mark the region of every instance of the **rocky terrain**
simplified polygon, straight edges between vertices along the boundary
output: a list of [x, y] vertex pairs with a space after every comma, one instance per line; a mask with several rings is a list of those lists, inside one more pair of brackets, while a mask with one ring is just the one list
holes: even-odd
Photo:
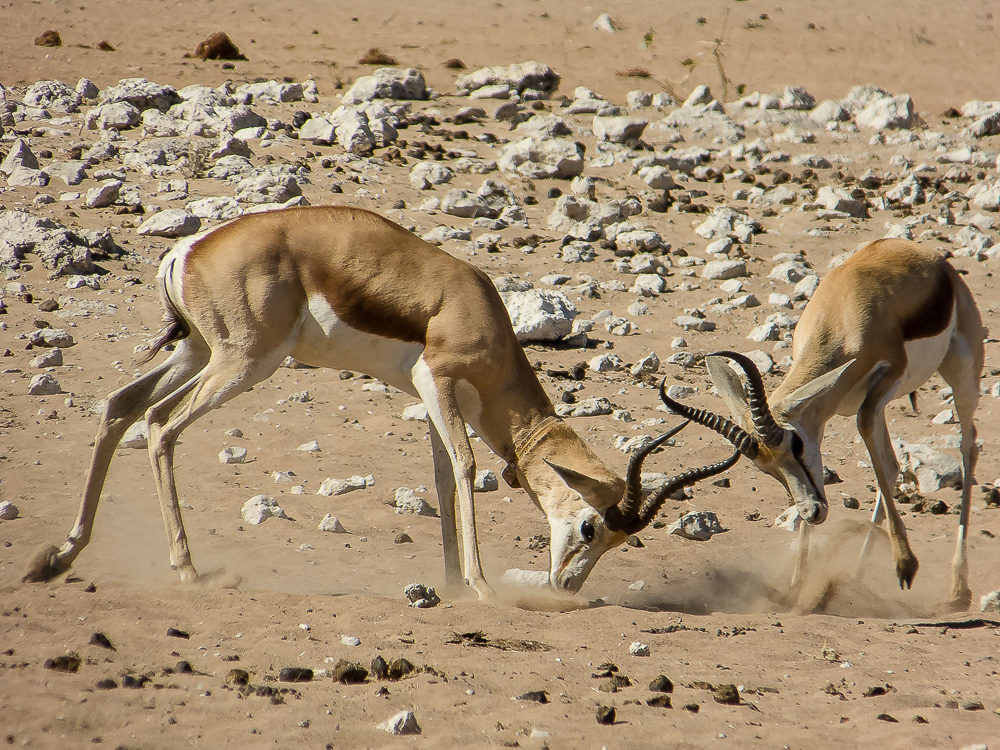
[[[102, 52], [90, 16], [33, 9], [38, 27], [10, 37], [12, 70], [0, 74], [0, 533], [0, 734], [12, 745], [381, 747], [405, 741], [428, 747], [703, 747], [731, 741], [742, 747], [984, 747], [1000, 735], [1000, 605], [986, 597], [1000, 586], [1000, 467], [995, 452], [1000, 375], [996, 338], [988, 338], [977, 420], [982, 447], [969, 543], [974, 612], [944, 612], [959, 493], [958, 432], [947, 385], [937, 376], [919, 391], [917, 413], [902, 399], [886, 412], [901, 460], [904, 519], [921, 566], [913, 590], [899, 592], [887, 544], [856, 569], [875, 495], [870, 460], [850, 418], [831, 420], [823, 444], [831, 509], [802, 598], [788, 590], [796, 536], [782, 487], [746, 462], [666, 503], [658, 522], [603, 559], [577, 598], [561, 599], [501, 581], [510, 568], [525, 582], [548, 570], [548, 526], [524, 494], [497, 480], [504, 465], [477, 438], [479, 542], [499, 603], [445, 588], [425, 411], [410, 397], [361, 373], [323, 371], [288, 361], [272, 378], [189, 428], [178, 445], [178, 479], [195, 565], [212, 574], [204, 587], [181, 587], [170, 569], [140, 424], [123, 439], [107, 481], [93, 541], [69, 574], [43, 586], [18, 582], [37, 547], [61, 541], [72, 525], [103, 397], [137, 375], [162, 322], [153, 282], [159, 258], [175, 241], [247, 213], [303, 205], [352, 205], [376, 211], [487, 272], [501, 292], [520, 340], [557, 408], [609, 465], [622, 469], [636, 447], [679, 422], [662, 408], [656, 389], [664, 377], [674, 398], [723, 412], [704, 365], [704, 354], [727, 348], [750, 354], [773, 390], [788, 370], [795, 323], [824, 274], [865, 243], [883, 237], [909, 238], [947, 254], [973, 290], [988, 328], [997, 331], [1000, 102], [989, 85], [906, 75], [886, 53], [886, 72], [763, 65], [745, 40], [782, 28], [792, 56], [802, 54], [802, 28], [834, 43], [835, 23], [814, 8], [816, 22], [738, 3], [712, 4], [678, 48], [725, 22], [735, 29], [687, 79], [650, 52], [663, 49], [642, 23], [599, 8], [565, 32], [591, 41], [571, 48], [508, 41], [494, 50], [431, 44], [420, 27], [409, 49], [396, 28], [365, 37], [385, 50], [331, 74], [313, 74], [307, 45], [262, 56], [249, 39], [274, 46], [287, 30], [219, 20], [248, 60], [165, 62], [160, 39], [145, 52], [113, 37]], [[688, 428], [647, 462], [648, 481], [726, 456], [727, 444], [703, 429]], [[620, 76], [587, 64], [606, 39], [631, 41], [606, 53]], [[31, 46], [30, 40], [61, 25], [62, 47]], [[192, 3], [174, 3], [184, 29]], [[180, 46], [191, 52], [212, 27]], [[562, 6], [548, 20], [568, 24]]]

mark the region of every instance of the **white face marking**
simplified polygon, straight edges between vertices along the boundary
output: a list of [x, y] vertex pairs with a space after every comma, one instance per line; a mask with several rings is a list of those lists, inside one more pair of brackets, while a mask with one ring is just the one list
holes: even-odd
[[305, 363], [329, 368], [356, 370], [370, 375], [413, 395], [418, 395], [413, 380], [414, 366], [423, 351], [422, 344], [383, 337], [357, 330], [342, 321], [322, 294], [309, 297], [301, 313], [302, 322], [292, 356]]

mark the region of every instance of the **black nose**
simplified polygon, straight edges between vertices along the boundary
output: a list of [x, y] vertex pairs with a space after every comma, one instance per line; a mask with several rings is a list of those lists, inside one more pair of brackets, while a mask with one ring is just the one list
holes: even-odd
[[803, 516], [805, 521], [812, 524], [820, 524], [824, 522], [827, 516], [828, 510], [828, 504], [824, 501], [817, 501], [809, 514]]

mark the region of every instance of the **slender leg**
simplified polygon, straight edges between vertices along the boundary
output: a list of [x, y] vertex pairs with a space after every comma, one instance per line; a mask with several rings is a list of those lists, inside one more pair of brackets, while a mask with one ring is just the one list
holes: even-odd
[[429, 425], [433, 458], [435, 482], [439, 500], [446, 579], [446, 585], [456, 587], [461, 586], [463, 582], [455, 513], [456, 491], [455, 477], [450, 458], [444, 444], [432, 421]]
[[807, 569], [810, 539], [813, 526], [803, 521], [799, 527], [799, 535], [795, 566], [791, 580], [791, 584], [793, 591], [803, 585]]
[[87, 473], [80, 507], [74, 526], [62, 547], [46, 547], [38, 552], [23, 579], [29, 583], [49, 580], [69, 569], [75, 559], [90, 541], [103, 486], [118, 443], [130, 425], [136, 421], [151, 404], [168, 394], [201, 368], [207, 360], [207, 354], [198, 345], [185, 340], [169, 358], [141, 377], [110, 394], [106, 400], [96, 438], [90, 467]]
[[918, 569], [918, 561], [910, 549], [905, 528], [894, 501], [896, 481], [899, 470], [899, 465], [892, 446], [885, 420], [884, 409], [891, 396], [896, 378], [887, 368], [873, 375], [869, 385], [869, 391], [858, 413], [857, 426], [871, 457], [881, 496], [872, 519], [879, 517], [879, 506], [883, 506], [889, 523], [888, 530], [900, 587], [910, 587]]
[[872, 527], [868, 529], [858, 562], [858, 575], [860, 575], [864, 564], [869, 554], [874, 538], [878, 535], [878, 531], [875, 527], [881, 526], [886, 517], [885, 506], [881, 489], [878, 489], [876, 499], [875, 507], [872, 514], [871, 521]]
[[426, 362], [421, 358], [414, 367], [414, 383], [428, 410], [428, 415], [442, 442], [452, 465], [461, 519], [464, 576], [467, 584], [476, 591], [481, 600], [491, 597], [496, 594], [486, 581], [479, 552], [473, 493], [473, 485], [476, 467], [474, 455], [465, 428], [465, 424], [459, 412], [453, 384], [448, 378], [435, 376]]
[[[231, 353], [215, 351], [208, 365], [203, 371], [149, 409], [146, 416], [149, 432], [149, 454], [168, 540], [171, 568], [179, 571], [182, 582], [197, 580], [197, 573], [192, 563], [178, 500], [173, 463], [174, 449], [178, 436], [191, 423], [271, 375], [287, 352], [274, 352], [261, 359], [247, 359], [239, 350]], [[191, 396], [184, 405], [179, 404], [189, 392]]]
[[965, 339], [957, 339], [942, 364], [940, 373], [952, 388], [954, 402], [961, 426], [961, 447], [963, 470], [963, 480], [958, 532], [952, 566], [951, 599], [949, 606], [954, 610], [967, 610], [971, 605], [972, 593], [968, 583], [967, 539], [969, 530], [972, 488], [976, 483], [974, 474], [979, 452], [976, 442], [977, 432], [974, 419], [979, 397], [978, 384], [978, 371], [973, 367], [975, 360]]

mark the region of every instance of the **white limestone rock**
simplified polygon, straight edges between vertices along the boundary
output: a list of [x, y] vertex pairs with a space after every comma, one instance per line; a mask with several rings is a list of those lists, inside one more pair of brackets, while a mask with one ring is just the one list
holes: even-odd
[[424, 516], [435, 516], [436, 512], [433, 507], [429, 505], [425, 496], [426, 490], [423, 486], [413, 489], [405, 487], [396, 488], [393, 503], [396, 514], [412, 514]]
[[115, 103], [104, 104], [88, 111], [85, 116], [86, 128], [93, 130], [125, 130], [133, 127], [141, 122], [141, 113], [139, 109], [127, 102], [113, 102]]
[[531, 179], [559, 178], [570, 179], [581, 174], [584, 166], [583, 154], [577, 143], [566, 139], [554, 138], [541, 139], [533, 137], [527, 137], [512, 142], [504, 146], [497, 161], [499, 169], [506, 172], [512, 172]]
[[725, 280], [748, 277], [749, 275], [747, 268], [746, 262], [742, 260], [720, 260], [707, 262], [702, 270], [701, 277], [707, 280]]
[[640, 139], [648, 124], [648, 120], [632, 116], [603, 117], [598, 115], [593, 121], [593, 132], [598, 139], [622, 144]]
[[610, 401], [603, 397], [595, 397], [597, 398], [586, 399], [574, 404], [557, 404], [555, 408], [557, 415], [561, 417], [587, 417], [611, 415], [613, 411], [613, 407]]
[[914, 126], [917, 120], [915, 109], [911, 97], [905, 94], [900, 96], [879, 98], [872, 101], [863, 109], [855, 115], [855, 120], [859, 127], [878, 130], [895, 129], [908, 129]]
[[700, 541], [706, 541], [710, 539], [716, 534], [728, 531], [721, 524], [716, 514], [711, 511], [693, 511], [683, 515], [680, 519], [668, 527], [668, 533], [677, 535], [683, 538]]
[[152, 215], [138, 227], [138, 234], [174, 238], [187, 236], [197, 233], [201, 227], [201, 219], [184, 209], [167, 209]]
[[339, 520], [338, 518], [327, 513], [318, 525], [318, 529], [321, 531], [333, 533], [348, 533], [346, 529]]
[[33, 377], [30, 382], [28, 388], [28, 394], [37, 396], [54, 395], [62, 392], [62, 389], [58, 381], [51, 375], [47, 373], [43, 373]]
[[377, 69], [371, 75], [358, 78], [343, 97], [344, 104], [349, 106], [377, 99], [410, 100], [423, 100], [428, 98], [429, 94], [423, 74], [418, 70], [411, 68], [406, 69], [386, 67]]
[[527, 291], [515, 291], [500, 293], [511, 320], [517, 338], [520, 343], [557, 340], [571, 333], [573, 321], [577, 315], [577, 310], [571, 301], [561, 291], [532, 289]]
[[366, 476], [354, 475], [347, 479], [342, 479], [328, 478], [324, 480], [316, 494], [324, 496], [336, 496], [363, 489], [374, 486], [375, 480], [374, 476], [370, 474]]
[[31, 150], [27, 142], [21, 138], [17, 138], [11, 145], [6, 156], [0, 165], [0, 172], [6, 176], [10, 176], [17, 168], [24, 168], [34, 170], [39, 170], [39, 163], [36, 156]]
[[497, 86], [519, 94], [524, 98], [536, 98], [549, 97], [558, 87], [561, 78], [549, 66], [533, 61], [518, 63], [506, 67], [498, 66], [484, 68], [459, 76], [455, 82], [456, 92], [461, 95], [469, 95], [477, 90], [487, 86]]
[[516, 568], [506, 569], [501, 578], [501, 583], [508, 586], [525, 587], [546, 587], [550, 585], [550, 575], [549, 571], [537, 570], [529, 570]]
[[417, 161], [411, 169], [409, 175], [410, 184], [417, 190], [426, 190], [436, 185], [446, 184], [454, 178], [455, 174], [451, 168], [438, 162], [428, 161]]
[[0, 521], [7, 521], [16, 519], [19, 514], [19, 510], [11, 501], [2, 501], [0, 504]]
[[248, 500], [242, 507], [241, 512], [244, 521], [253, 525], [259, 525], [269, 518], [276, 518], [292, 520], [279, 505], [276, 498], [264, 495], [256, 495]]
[[221, 464], [227, 465], [232, 464], [241, 464], [245, 462], [247, 457], [248, 451], [244, 447], [231, 446], [225, 448], [218, 454], [218, 458]]
[[233, 197], [224, 196], [220, 197], [212, 197], [194, 200], [186, 204], [185, 209], [191, 214], [201, 219], [210, 220], [230, 220], [242, 215], [243, 210]]

